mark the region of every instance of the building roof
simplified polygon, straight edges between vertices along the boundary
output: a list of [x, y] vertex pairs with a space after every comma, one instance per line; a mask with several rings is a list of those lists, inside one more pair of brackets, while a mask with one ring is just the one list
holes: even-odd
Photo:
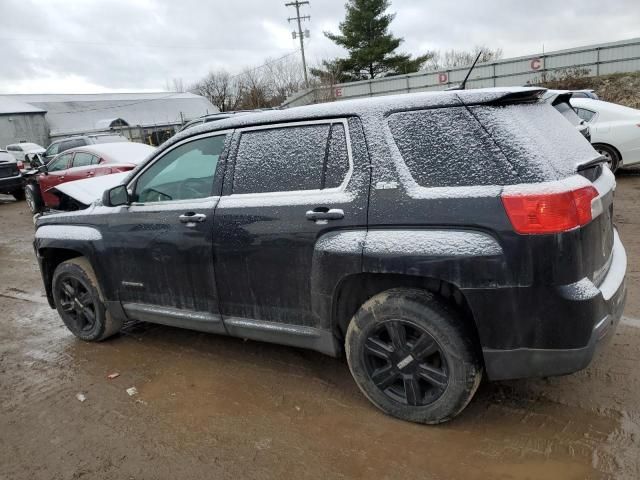
[[8, 114], [29, 113], [45, 113], [45, 110], [12, 98], [8, 96], [0, 96], [0, 115]]
[[189, 93], [158, 92], [160, 93], [120, 93], [98, 94], [34, 94], [8, 95], [4, 97], [45, 110], [50, 130], [52, 136], [88, 133], [93, 131], [104, 130], [109, 121], [118, 118], [123, 120], [131, 126], [146, 126], [176, 124], [210, 113], [215, 113], [220, 111], [204, 97]]

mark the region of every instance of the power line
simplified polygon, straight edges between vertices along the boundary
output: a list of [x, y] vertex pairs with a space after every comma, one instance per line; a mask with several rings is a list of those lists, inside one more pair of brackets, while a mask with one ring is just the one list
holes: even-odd
[[297, 32], [293, 32], [293, 38], [298, 37], [300, 42], [300, 48], [302, 57], [302, 61], [303, 69], [304, 73], [305, 85], [308, 90], [309, 87], [308, 76], [307, 72], [305, 55], [304, 48], [304, 36], [309, 37], [309, 31], [305, 30], [304, 35], [301, 26], [301, 22], [305, 20], [310, 20], [311, 16], [300, 16], [300, 6], [305, 5], [309, 5], [309, 1], [300, 1], [296, 0], [285, 4], [285, 7], [294, 6], [296, 10], [296, 17], [292, 17], [288, 18], [289, 24], [292, 20], [296, 20], [298, 28]]

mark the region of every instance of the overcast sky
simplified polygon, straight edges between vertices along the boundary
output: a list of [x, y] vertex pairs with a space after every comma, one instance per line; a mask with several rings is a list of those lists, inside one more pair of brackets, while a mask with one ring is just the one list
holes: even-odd
[[[0, 93], [83, 93], [117, 91], [162, 91], [172, 78], [182, 78], [187, 85], [214, 69], [225, 69], [235, 74], [245, 67], [261, 64], [268, 57], [279, 57], [295, 50], [299, 44], [291, 38], [291, 29], [286, 20], [295, 10], [284, 6], [284, 0], [0, 0]], [[546, 51], [640, 36], [640, 0], [539, 0], [526, 2], [505, 0], [393, 0], [390, 11], [398, 13], [391, 27], [393, 33], [406, 39], [400, 50], [416, 54], [426, 51], [452, 48], [467, 49], [479, 44], [503, 49], [505, 57], [524, 55]], [[337, 56], [342, 52], [321, 34], [324, 30], [336, 31], [344, 15], [344, 0], [311, 0], [311, 6], [302, 8], [312, 19], [304, 25], [312, 32], [308, 44], [308, 63], [314, 65], [322, 59]]]

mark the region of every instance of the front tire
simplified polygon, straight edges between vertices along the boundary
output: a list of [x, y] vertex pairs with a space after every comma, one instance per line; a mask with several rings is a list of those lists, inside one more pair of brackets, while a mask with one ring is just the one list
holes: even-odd
[[57, 311], [68, 329], [77, 337], [86, 341], [101, 341], [117, 333], [122, 327], [123, 323], [114, 319], [107, 310], [93, 269], [87, 259], [83, 257], [78, 257], [63, 262], [55, 269], [52, 285], [53, 296]]
[[472, 398], [480, 383], [482, 376], [482, 368], [474, 341], [475, 336], [466, 325], [459, 313], [440, 297], [423, 290], [399, 288], [383, 292], [373, 297], [360, 308], [349, 325], [346, 337], [346, 354], [350, 370], [360, 389], [371, 402], [387, 414], [405, 420], [418, 423], [435, 424], [450, 420], [462, 411]]
[[618, 170], [621, 160], [619, 153], [612, 147], [608, 145], [602, 144], [594, 144], [593, 147], [598, 153], [605, 157], [611, 171], [614, 173]]
[[30, 183], [25, 186], [24, 193], [26, 202], [32, 214], [37, 214], [43, 212], [43, 204], [38, 185]]

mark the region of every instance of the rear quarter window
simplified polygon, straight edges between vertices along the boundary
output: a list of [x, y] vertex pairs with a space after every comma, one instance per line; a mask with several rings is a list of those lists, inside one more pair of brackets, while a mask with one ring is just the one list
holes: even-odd
[[464, 107], [445, 108], [396, 113], [389, 116], [388, 123], [397, 146], [414, 180], [420, 185], [426, 187], [492, 185], [516, 183], [517, 175], [499, 148], [469, 111]]

